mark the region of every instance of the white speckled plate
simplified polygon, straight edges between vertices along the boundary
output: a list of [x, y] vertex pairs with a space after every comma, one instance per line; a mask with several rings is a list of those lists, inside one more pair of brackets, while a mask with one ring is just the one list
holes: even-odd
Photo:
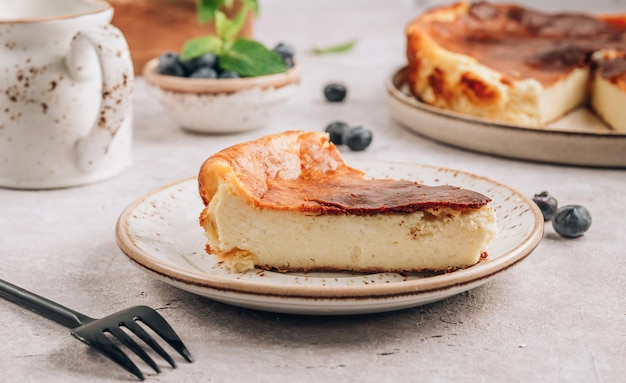
[[406, 66], [393, 73], [387, 85], [388, 103], [392, 117], [409, 129], [437, 141], [457, 147], [499, 156], [531, 161], [582, 166], [619, 168], [626, 167], [626, 133], [611, 130], [589, 110], [583, 107], [577, 109], [555, 122], [543, 128], [508, 124], [448, 111], [428, 105], [420, 101], [411, 94], [406, 83]]
[[351, 164], [374, 178], [404, 178], [432, 185], [447, 184], [460, 186], [481, 192], [492, 198], [492, 206], [497, 210], [499, 235], [489, 247], [487, 260], [469, 268], [445, 274], [421, 273], [404, 275], [393, 273], [359, 274], [349, 273], [283, 273], [255, 270], [241, 274], [228, 272], [211, 256], [204, 252], [205, 240], [197, 219], [203, 206], [198, 194], [196, 178], [189, 178], [157, 189], [140, 198], [125, 209], [119, 218], [116, 229], [116, 238], [120, 247], [133, 263], [154, 277], [179, 288], [226, 303], [260, 310], [299, 314], [332, 315], [369, 313], [396, 310], [433, 302], [468, 290], [483, 284], [523, 259], [535, 249], [543, 236], [543, 220], [540, 212], [532, 201], [515, 190], [486, 178], [455, 170], [413, 164], [360, 161]]

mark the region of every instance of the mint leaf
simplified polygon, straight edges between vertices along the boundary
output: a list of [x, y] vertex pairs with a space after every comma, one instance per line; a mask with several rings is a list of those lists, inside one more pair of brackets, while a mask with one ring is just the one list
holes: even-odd
[[259, 7], [258, 2], [257, 0], [245, 0], [245, 4], [247, 4], [251, 8], [253, 13], [256, 15], [258, 15], [259, 11]]
[[216, 36], [210, 35], [200, 37], [188, 40], [184, 45], [181, 51], [180, 59], [184, 61], [201, 56], [206, 53], [211, 52], [217, 55], [220, 54], [223, 47], [223, 42]]
[[336, 53], [341, 53], [346, 52], [352, 49], [356, 45], [357, 41], [356, 39], [343, 43], [322, 48], [315, 47], [312, 50], [313, 53], [319, 55], [323, 54]]
[[231, 70], [237, 72], [243, 77], [251, 77], [286, 72], [287, 68], [278, 54], [268, 49], [262, 44], [254, 40], [244, 38], [240, 38], [228, 49], [224, 50], [219, 58], [220, 66], [223, 70]]
[[227, 27], [220, 36], [224, 41], [234, 41], [237, 37], [243, 26], [246, 16], [248, 12], [249, 8], [245, 3], [244, 6], [240, 10], [236, 16], [229, 22]]
[[224, 40], [223, 36], [226, 34], [229, 28], [231, 22], [226, 15], [222, 12], [218, 10], [218, 11], [215, 12], [215, 24], [217, 35], [223, 40]]
[[224, 41], [227, 42], [235, 41], [240, 31], [243, 26], [249, 7], [246, 5], [244, 5], [233, 19], [229, 19], [226, 14], [220, 11], [215, 11], [215, 23], [217, 35]]
[[219, 9], [223, 2], [223, 0], [197, 0], [197, 7], [196, 5], [198, 22], [202, 24], [206, 23], [215, 18], [215, 12]]
[[[197, 0], [196, 3], [197, 19], [200, 24], [204, 24], [214, 19], [216, 12], [221, 9], [231, 9], [234, 5], [234, 0]], [[257, 0], [242, 0], [243, 5], [251, 9], [254, 14], [258, 14], [259, 8]]]

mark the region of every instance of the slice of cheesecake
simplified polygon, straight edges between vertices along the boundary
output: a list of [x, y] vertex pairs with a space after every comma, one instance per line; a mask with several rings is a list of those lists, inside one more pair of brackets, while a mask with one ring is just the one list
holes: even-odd
[[578, 107], [586, 104], [589, 99], [589, 82], [592, 77], [590, 57], [596, 50], [626, 47], [626, 28], [619, 21], [624, 18], [603, 18], [577, 13], [546, 13], [511, 4], [499, 4], [484, 2], [460, 2], [431, 9], [410, 22], [406, 29], [408, 68], [408, 82], [413, 94], [426, 103], [437, 107], [487, 119], [520, 125], [537, 127], [544, 126]]
[[594, 53], [593, 58], [596, 67], [592, 84], [591, 106], [598, 116], [616, 131], [626, 132], [626, 51], [621, 52], [614, 50], [607, 50]]
[[283, 271], [339, 271], [372, 272], [450, 271], [471, 266], [487, 256], [487, 246], [497, 235], [495, 210], [488, 206], [490, 199], [480, 193], [451, 186], [426, 186], [409, 180], [369, 179], [361, 171], [347, 165], [325, 133], [291, 131], [232, 146], [208, 158], [201, 167], [198, 177], [200, 195], [206, 207], [200, 213], [200, 225], [204, 228], [207, 240], [206, 250], [233, 272], [243, 272], [255, 268]]

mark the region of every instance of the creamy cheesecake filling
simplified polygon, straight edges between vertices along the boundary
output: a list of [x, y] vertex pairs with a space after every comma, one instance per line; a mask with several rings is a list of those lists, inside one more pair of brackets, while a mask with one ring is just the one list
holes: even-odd
[[596, 52], [593, 58], [597, 66], [592, 84], [592, 93], [591, 106], [598, 115], [610, 126], [619, 131], [626, 132], [626, 53], [612, 50]]
[[566, 77], [551, 85], [542, 89], [540, 95], [537, 106], [540, 114], [539, 125], [543, 125], [556, 120], [572, 110], [588, 102], [588, 92], [590, 75], [590, 71], [588, 67], [573, 69]]
[[462, 211], [450, 209], [438, 209], [432, 212], [418, 211], [409, 214], [397, 213], [370, 215], [340, 215], [336, 214], [310, 215], [287, 211], [263, 209], [254, 206], [244, 197], [235, 193], [236, 187], [227, 183], [222, 183], [203, 214], [202, 223], [207, 235], [209, 251], [215, 254], [231, 271], [242, 272], [256, 267], [281, 270], [313, 270], [370, 272], [393, 271], [451, 270], [468, 267], [477, 263], [490, 242], [495, 238], [497, 231], [495, 213], [490, 207]]
[[593, 109], [608, 125], [619, 131], [626, 132], [626, 89], [621, 88], [607, 79], [603, 78], [601, 74], [597, 73], [593, 82], [593, 95], [591, 103]]

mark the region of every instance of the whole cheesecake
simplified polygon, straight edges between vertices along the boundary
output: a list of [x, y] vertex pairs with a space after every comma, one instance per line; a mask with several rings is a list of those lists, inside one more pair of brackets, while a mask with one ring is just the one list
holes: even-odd
[[408, 180], [370, 179], [361, 171], [347, 165], [325, 133], [290, 131], [239, 144], [216, 153], [203, 163], [198, 174], [199, 192], [205, 207], [200, 215], [200, 223], [207, 237], [206, 251], [215, 256], [232, 272], [242, 272], [256, 268], [284, 271], [338, 271], [375, 272], [450, 271], [471, 266], [487, 257], [487, 245], [497, 236], [496, 213], [488, 204], [490, 199], [480, 193], [452, 186], [428, 186]]
[[598, 17], [577, 13], [546, 13], [511, 4], [494, 4], [486, 2], [460, 2], [431, 9], [410, 22], [406, 29], [408, 68], [408, 82], [412, 93], [425, 103], [445, 109], [503, 122], [529, 126], [544, 126], [580, 106], [588, 103], [595, 97], [597, 81], [601, 89], [611, 88], [613, 97], [600, 103], [590, 102], [594, 111], [614, 130], [626, 131], [626, 123], [623, 118], [614, 118], [623, 109], [626, 91], [617, 79], [625, 73], [624, 69], [610, 78], [602, 74], [603, 60], [614, 60], [606, 56], [593, 56], [597, 51], [626, 51], [626, 16]]

